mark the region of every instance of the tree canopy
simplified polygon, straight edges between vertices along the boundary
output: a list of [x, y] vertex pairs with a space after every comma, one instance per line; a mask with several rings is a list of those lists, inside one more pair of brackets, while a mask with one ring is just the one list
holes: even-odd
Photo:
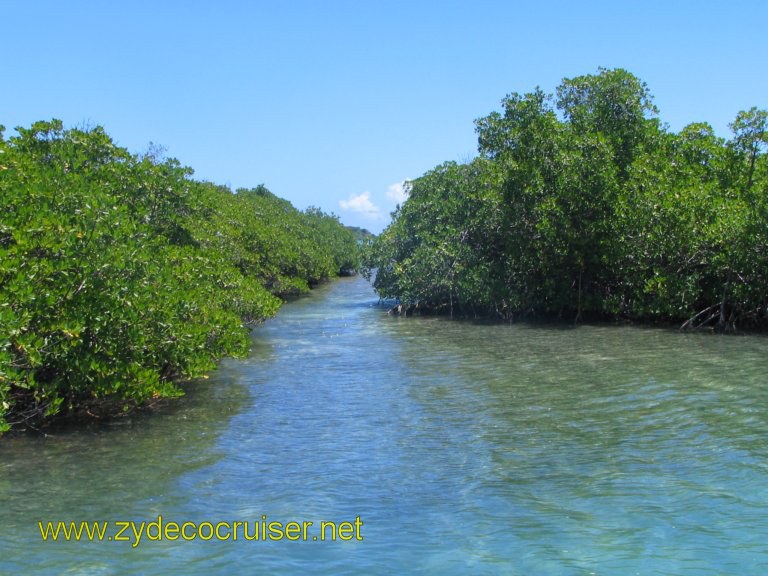
[[509, 94], [502, 102], [502, 110], [476, 120], [479, 156], [467, 164], [445, 163], [409, 183], [411, 195], [395, 213], [392, 224], [365, 247], [364, 268], [382, 297], [399, 299], [399, 309], [463, 315], [495, 315], [503, 318], [624, 319], [681, 322], [687, 327], [709, 326], [724, 330], [768, 324], [768, 167], [767, 112], [755, 108], [736, 114], [730, 140], [719, 139], [707, 123], [693, 123], [675, 134], [661, 123], [647, 85], [626, 70], [599, 69], [597, 73], [564, 80], [553, 96], [539, 89], [527, 94]]
[[56, 414], [115, 414], [158, 399], [181, 394], [177, 381], [203, 375], [224, 355], [243, 356], [249, 349], [248, 328], [275, 313], [286, 295], [301, 293], [325, 279], [357, 268], [357, 246], [353, 235], [334, 217], [314, 208], [301, 212], [262, 186], [233, 193], [227, 188], [192, 179], [192, 171], [173, 159], [158, 158], [158, 154], [134, 155], [115, 144], [102, 128], [66, 129], [58, 120], [17, 128], [17, 135], [5, 139], [0, 130], [0, 433], [13, 425], [34, 425]]

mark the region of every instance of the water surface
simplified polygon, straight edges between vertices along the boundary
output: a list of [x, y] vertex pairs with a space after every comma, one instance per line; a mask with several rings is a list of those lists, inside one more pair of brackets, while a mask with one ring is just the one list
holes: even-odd
[[[768, 339], [687, 335], [669, 331], [612, 327], [545, 327], [386, 317], [369, 285], [359, 278], [336, 281], [289, 305], [253, 333], [254, 352], [246, 361], [227, 361], [207, 379], [190, 384], [187, 396], [148, 417], [139, 416], [105, 425], [57, 431], [52, 436], [0, 439], [0, 574], [230, 574], [237, 573], [322, 574], [760, 574], [768, 571]], [[148, 542], [41, 542], [37, 520], [156, 520], [158, 515], [179, 522], [254, 520], [363, 522], [360, 541], [309, 542]]]

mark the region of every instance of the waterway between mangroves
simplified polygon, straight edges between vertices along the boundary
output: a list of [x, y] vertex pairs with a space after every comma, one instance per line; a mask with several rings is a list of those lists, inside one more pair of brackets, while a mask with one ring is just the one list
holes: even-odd
[[[370, 286], [361, 277], [335, 281], [288, 305], [253, 332], [253, 353], [247, 360], [227, 360], [207, 379], [189, 384], [187, 396], [154, 412], [100, 425], [58, 430], [51, 435], [0, 439], [0, 574], [228, 574], [740, 574], [768, 574], [768, 338], [756, 336], [728, 337], [626, 327], [509, 325], [387, 316]], [[116, 522], [157, 522], [159, 516], [167, 523], [195, 522], [203, 538], [221, 521], [223, 537], [235, 521], [313, 522], [306, 540], [184, 539], [118, 539]], [[110, 521], [104, 542], [42, 541], [38, 521]], [[345, 541], [313, 540], [321, 521], [348, 522]]]

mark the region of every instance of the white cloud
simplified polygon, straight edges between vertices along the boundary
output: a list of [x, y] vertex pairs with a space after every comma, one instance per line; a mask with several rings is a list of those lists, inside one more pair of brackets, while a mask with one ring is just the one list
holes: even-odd
[[407, 179], [400, 182], [390, 185], [387, 190], [386, 197], [394, 201], [398, 204], [402, 204], [407, 198], [408, 194], [405, 189], [405, 183], [409, 180]]
[[366, 191], [358, 195], [351, 195], [348, 200], [343, 200], [339, 201], [339, 205], [342, 210], [344, 210], [357, 213], [373, 220], [378, 220], [381, 216], [381, 209], [370, 201], [370, 192]]

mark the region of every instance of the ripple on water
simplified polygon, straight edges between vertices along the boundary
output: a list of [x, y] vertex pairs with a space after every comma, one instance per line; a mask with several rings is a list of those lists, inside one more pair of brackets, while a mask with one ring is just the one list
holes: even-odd
[[[359, 278], [330, 284], [284, 307], [279, 315], [253, 331], [254, 354], [246, 361], [227, 361], [206, 381], [190, 385], [188, 397], [159, 413], [88, 431], [70, 431], [52, 438], [21, 438], [0, 444], [0, 523], [0, 573], [158, 574], [303, 573], [566, 574], [757, 574], [768, 568], [768, 395], [765, 338], [726, 338], [620, 327], [559, 327], [457, 322], [436, 318], [394, 318], [384, 315], [369, 287]], [[327, 543], [163, 542], [137, 546], [40, 543], [34, 522], [37, 518], [152, 519], [158, 515], [179, 520], [353, 520], [362, 517], [365, 541]]]

